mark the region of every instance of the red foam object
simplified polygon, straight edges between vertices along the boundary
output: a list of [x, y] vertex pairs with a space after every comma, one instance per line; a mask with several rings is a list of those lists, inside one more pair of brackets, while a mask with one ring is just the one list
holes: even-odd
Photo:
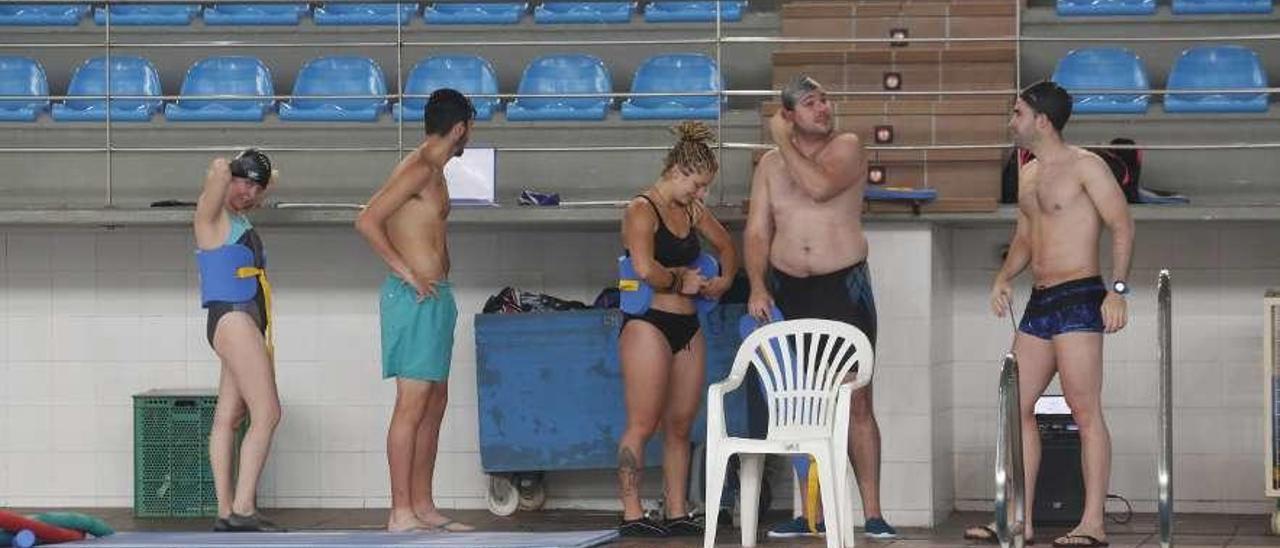
[[55, 526], [31, 519], [15, 513], [0, 510], [0, 529], [17, 532], [22, 529], [31, 530], [36, 536], [39, 543], [56, 543], [83, 540], [86, 535], [82, 532]]

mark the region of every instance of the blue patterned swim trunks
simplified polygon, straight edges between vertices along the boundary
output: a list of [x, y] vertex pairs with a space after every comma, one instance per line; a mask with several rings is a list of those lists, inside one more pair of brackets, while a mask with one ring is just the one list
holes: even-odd
[[1048, 287], [1034, 287], [1019, 327], [1020, 331], [1041, 339], [1050, 340], [1056, 335], [1072, 332], [1104, 332], [1104, 324], [1101, 312], [1101, 305], [1106, 295], [1106, 290], [1100, 275], [1070, 281]]

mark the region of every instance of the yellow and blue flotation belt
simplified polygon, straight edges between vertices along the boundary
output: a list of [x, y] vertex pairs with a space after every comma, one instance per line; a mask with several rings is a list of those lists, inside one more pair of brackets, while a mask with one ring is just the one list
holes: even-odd
[[273, 349], [273, 328], [271, 298], [271, 288], [265, 268], [255, 266], [254, 252], [247, 246], [239, 244], [228, 244], [212, 250], [197, 250], [196, 255], [200, 279], [202, 307], [208, 308], [211, 302], [243, 303], [253, 301], [260, 286], [264, 297], [265, 313], [267, 321], [266, 338], [268, 347]]

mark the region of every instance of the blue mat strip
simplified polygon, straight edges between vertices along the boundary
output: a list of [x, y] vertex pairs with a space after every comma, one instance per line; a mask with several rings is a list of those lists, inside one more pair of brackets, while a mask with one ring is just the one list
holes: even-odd
[[303, 546], [315, 548], [362, 547], [417, 547], [458, 548], [482, 546], [496, 548], [586, 548], [606, 543], [618, 537], [615, 530], [545, 533], [509, 532], [428, 533], [396, 533], [357, 531], [313, 531], [282, 533], [142, 532], [127, 532], [99, 539], [60, 544], [61, 547], [122, 548], [154, 548], [158, 547], [217, 548], [248, 546]]

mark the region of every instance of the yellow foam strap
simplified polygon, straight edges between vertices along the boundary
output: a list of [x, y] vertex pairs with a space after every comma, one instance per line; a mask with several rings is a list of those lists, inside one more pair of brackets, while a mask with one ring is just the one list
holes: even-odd
[[818, 533], [817, 527], [818, 519], [818, 507], [820, 503], [820, 485], [818, 471], [815, 459], [810, 455], [807, 477], [807, 487], [806, 512], [808, 529], [812, 533]]
[[266, 333], [266, 343], [269, 352], [274, 356], [274, 339], [273, 332], [274, 322], [272, 312], [272, 308], [271, 287], [265, 269], [254, 267], [241, 267], [236, 270], [236, 278], [243, 278], [256, 277], [262, 289], [264, 298], [265, 312], [267, 320]]

